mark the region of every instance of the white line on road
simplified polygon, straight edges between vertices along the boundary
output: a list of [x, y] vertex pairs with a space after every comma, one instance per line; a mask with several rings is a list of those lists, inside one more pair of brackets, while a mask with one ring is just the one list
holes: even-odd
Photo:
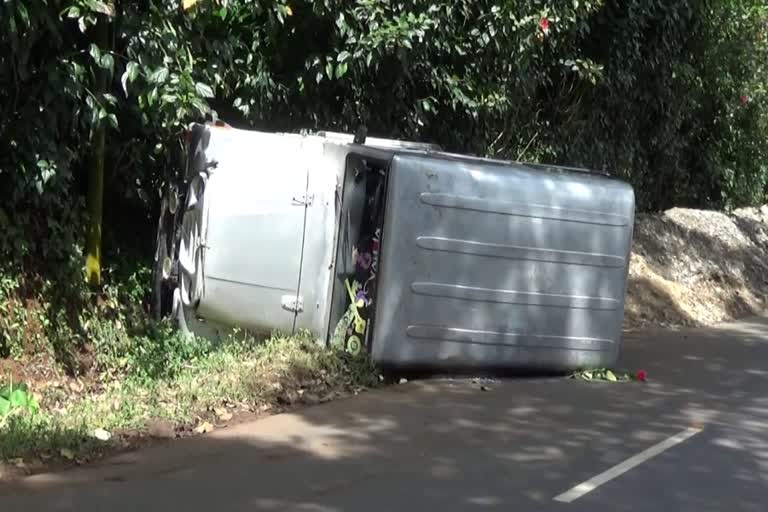
[[687, 428], [687, 429], [641, 452], [609, 469], [555, 497], [554, 500], [559, 502], [568, 503], [572, 502], [597, 488], [602, 485], [618, 477], [633, 468], [671, 448], [683, 442], [702, 431], [702, 428]]

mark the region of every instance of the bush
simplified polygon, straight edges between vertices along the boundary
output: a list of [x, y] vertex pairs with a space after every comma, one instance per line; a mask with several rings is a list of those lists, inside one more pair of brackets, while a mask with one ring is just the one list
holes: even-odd
[[590, 21], [591, 33], [580, 46], [590, 58], [603, 65], [603, 75], [597, 86], [574, 102], [554, 105], [559, 112], [552, 136], [560, 159], [593, 167], [611, 169], [634, 183], [641, 209], [659, 210], [674, 206], [713, 207], [752, 205], [765, 201], [768, 153], [766, 96], [768, 45], [766, 34], [766, 6], [760, 1], [695, 1], [649, 2], [637, 1], [607, 1]]

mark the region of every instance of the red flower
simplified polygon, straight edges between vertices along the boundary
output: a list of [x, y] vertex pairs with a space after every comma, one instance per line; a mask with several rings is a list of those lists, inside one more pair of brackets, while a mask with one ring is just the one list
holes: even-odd
[[542, 30], [546, 33], [549, 31], [549, 21], [547, 17], [543, 17], [540, 21], [540, 26]]
[[638, 381], [645, 382], [647, 381], [647, 372], [644, 370], [641, 370], [637, 371], [636, 376], [635, 376]]
[[742, 105], [746, 105], [749, 101], [749, 97], [746, 95], [742, 95], [740, 98]]

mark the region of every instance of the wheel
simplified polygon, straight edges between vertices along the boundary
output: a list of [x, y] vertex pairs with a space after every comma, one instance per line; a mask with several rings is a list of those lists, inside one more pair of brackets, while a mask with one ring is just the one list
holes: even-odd
[[362, 352], [362, 342], [358, 336], [353, 335], [348, 338], [346, 348], [349, 353], [356, 356]]
[[173, 288], [169, 282], [172, 272], [172, 261], [169, 231], [169, 220], [173, 218], [169, 213], [164, 199], [158, 224], [155, 256], [153, 264], [152, 274], [151, 312], [153, 320], [160, 321], [171, 313], [173, 305]]

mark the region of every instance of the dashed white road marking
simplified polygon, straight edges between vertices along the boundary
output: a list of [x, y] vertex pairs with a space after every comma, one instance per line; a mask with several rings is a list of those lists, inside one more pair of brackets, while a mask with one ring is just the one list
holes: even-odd
[[570, 503], [592, 491], [598, 487], [618, 477], [626, 472], [671, 448], [687, 440], [703, 430], [700, 428], [695, 428], [691, 427], [686, 429], [679, 433], [658, 443], [601, 473], [588, 480], [577, 485], [565, 492], [555, 497], [553, 500], [564, 503]]

